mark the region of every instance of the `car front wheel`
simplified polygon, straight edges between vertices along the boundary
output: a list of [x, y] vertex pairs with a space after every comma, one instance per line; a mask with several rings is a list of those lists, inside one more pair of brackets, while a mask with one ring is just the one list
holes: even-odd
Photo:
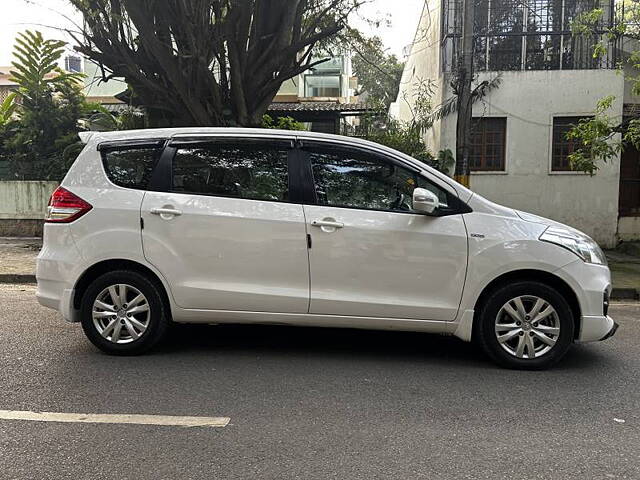
[[117, 355], [137, 355], [145, 352], [157, 344], [165, 334], [169, 323], [166, 309], [158, 286], [144, 275], [134, 271], [115, 271], [104, 274], [93, 281], [84, 293], [81, 306], [81, 322], [85, 334], [94, 345], [106, 353]]
[[575, 325], [571, 309], [564, 297], [554, 289], [542, 283], [530, 281], [522, 281], [499, 288], [490, 295], [479, 312], [476, 337], [480, 345], [487, 355], [502, 367], [524, 369], [544, 369], [552, 366], [562, 359], [569, 349], [573, 341]]

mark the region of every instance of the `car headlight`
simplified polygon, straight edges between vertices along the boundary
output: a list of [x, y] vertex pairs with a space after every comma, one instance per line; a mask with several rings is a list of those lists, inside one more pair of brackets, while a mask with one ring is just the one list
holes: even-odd
[[558, 245], [571, 251], [587, 263], [602, 265], [607, 265], [607, 261], [605, 255], [596, 242], [589, 237], [580, 233], [561, 228], [554, 227], [550, 227], [540, 236], [540, 240]]

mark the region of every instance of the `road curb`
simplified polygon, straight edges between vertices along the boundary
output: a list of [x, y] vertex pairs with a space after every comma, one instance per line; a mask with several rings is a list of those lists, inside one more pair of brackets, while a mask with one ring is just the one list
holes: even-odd
[[35, 275], [23, 274], [0, 274], [0, 284], [33, 284], [37, 283]]
[[640, 295], [637, 289], [629, 288], [613, 288], [611, 295], [611, 300], [636, 300], [640, 299]]

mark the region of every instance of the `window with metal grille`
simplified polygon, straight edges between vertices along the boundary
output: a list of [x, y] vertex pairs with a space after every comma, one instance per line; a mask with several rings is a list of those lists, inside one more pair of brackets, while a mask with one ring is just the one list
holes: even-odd
[[569, 156], [577, 149], [578, 141], [567, 138], [567, 133], [583, 119], [587, 119], [592, 117], [555, 117], [553, 123], [552, 156], [552, 171], [572, 171], [569, 159]]
[[470, 155], [470, 170], [475, 172], [484, 171], [505, 171], [506, 145], [506, 130], [507, 118], [474, 118], [473, 122], [472, 139], [472, 147]]
[[[548, 70], [617, 68], [620, 39], [607, 36], [605, 31], [616, 24], [616, 19], [623, 15], [623, 2], [617, 3], [613, 0], [475, 0], [475, 43], [474, 54], [476, 71]], [[462, 0], [443, 0], [443, 63], [445, 71], [455, 70], [460, 48], [462, 25]], [[595, 35], [573, 35], [571, 29], [573, 22], [582, 14], [602, 7], [604, 15]], [[602, 41], [610, 45], [607, 55], [593, 58], [593, 46]]]

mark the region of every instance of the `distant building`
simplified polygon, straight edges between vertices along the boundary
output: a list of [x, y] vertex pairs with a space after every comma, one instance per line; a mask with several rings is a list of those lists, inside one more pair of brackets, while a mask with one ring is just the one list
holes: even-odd
[[88, 101], [101, 104], [104, 107], [112, 111], [118, 111], [126, 108], [127, 106], [123, 101], [117, 98], [118, 95], [126, 91], [128, 87], [126, 83], [121, 79], [111, 79], [105, 82], [99, 66], [87, 59], [83, 57], [83, 72], [85, 75], [84, 83], [85, 83], [84, 91]]
[[285, 82], [278, 93], [269, 109], [269, 113], [276, 116], [289, 116], [307, 125], [308, 129], [312, 131], [327, 133], [341, 133], [346, 125], [353, 125], [359, 122], [356, 118], [372, 111], [354, 94], [357, 87], [357, 79], [353, 74], [350, 55], [339, 55]]
[[[501, 76], [502, 84], [474, 105], [473, 149], [471, 156], [471, 189], [499, 203], [561, 221], [585, 231], [606, 247], [613, 247], [618, 240], [640, 239], [640, 153], [628, 148], [621, 157], [601, 166], [600, 171], [593, 177], [571, 170], [568, 157], [577, 146], [564, 135], [581, 118], [592, 116], [598, 100], [609, 95], [617, 97], [609, 113], [618, 119], [640, 108], [640, 98], [633, 95], [623, 76], [616, 71], [619, 62], [628, 56], [627, 40], [623, 38], [614, 42], [605, 35], [573, 36], [571, 30], [572, 22], [583, 12], [599, 7], [605, 11], [603, 28], [610, 26], [621, 3], [613, 0], [478, 0], [476, 4], [475, 56], [476, 84]], [[406, 66], [398, 99], [390, 111], [401, 120], [410, 120], [419, 85], [426, 80], [434, 81], [433, 105], [440, 105], [455, 96], [451, 86], [461, 46], [461, 0], [427, 0]], [[448, 148], [455, 152], [457, 115], [453, 113], [438, 121], [426, 134], [425, 139], [434, 153]], [[602, 41], [607, 51], [601, 58], [594, 58], [592, 46]]]

